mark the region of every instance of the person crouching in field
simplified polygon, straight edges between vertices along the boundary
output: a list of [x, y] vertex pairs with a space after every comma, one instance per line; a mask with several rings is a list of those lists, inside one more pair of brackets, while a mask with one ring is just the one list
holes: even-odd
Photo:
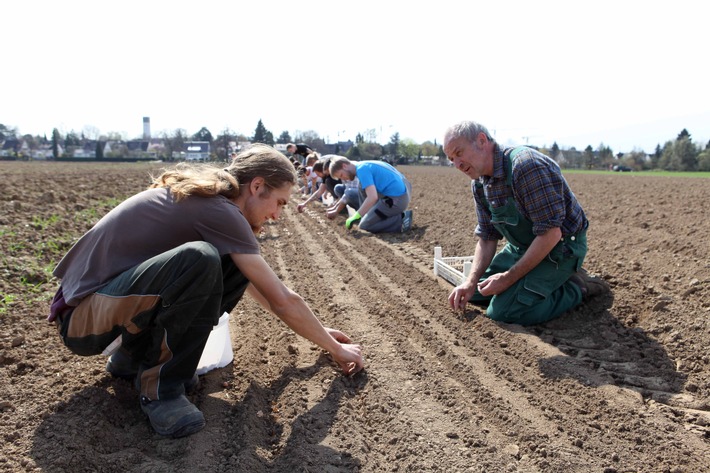
[[312, 172], [320, 179], [321, 183], [315, 192], [310, 195], [309, 198], [297, 205], [297, 212], [302, 213], [305, 209], [305, 208], [311, 201], [316, 200], [322, 201], [328, 193], [334, 198], [336, 197], [335, 188], [343, 183], [340, 181], [331, 177], [329, 171], [329, 164], [334, 155], [326, 155], [313, 164], [312, 168]]
[[319, 184], [322, 181], [319, 175], [313, 170], [313, 166], [317, 163], [319, 159], [319, 155], [317, 153], [313, 153], [306, 158], [306, 169], [304, 177], [306, 179], [304, 180], [306, 191], [306, 195], [311, 195], [316, 192]]
[[412, 210], [407, 210], [411, 197], [411, 185], [407, 178], [390, 164], [380, 161], [368, 161], [352, 162], [341, 155], [331, 160], [330, 167], [330, 175], [337, 179], [349, 181], [359, 178], [360, 198], [360, 206], [354, 214], [345, 221], [346, 228], [350, 229], [354, 223], [359, 221], [359, 228], [372, 233], [389, 232], [406, 232], [411, 229], [412, 221]]
[[62, 281], [52, 304], [49, 320], [55, 322], [65, 345], [77, 355], [98, 355], [114, 340], [121, 336], [121, 347], [109, 359], [106, 370], [114, 376], [134, 379], [140, 394], [140, 406], [157, 433], [180, 438], [201, 430], [205, 424], [204, 415], [185, 396], [186, 388], [194, 387], [199, 381], [195, 372], [210, 332], [222, 313], [231, 312], [245, 292], [274, 313], [293, 330], [329, 352], [346, 375], [356, 373], [364, 367], [361, 348], [340, 331], [323, 327], [304, 300], [281, 282], [262, 257], [256, 236], [267, 220], [276, 220], [289, 199], [297, 180], [293, 164], [282, 154], [267, 145], [255, 145], [240, 154], [224, 169], [209, 166], [179, 165], [155, 178], [150, 188], [129, 198], [108, 213], [74, 245], [60, 262], [53, 273]]
[[[475, 122], [465, 121], [452, 126], [445, 133], [443, 150], [456, 168], [471, 178], [478, 222], [475, 232], [478, 237], [472, 268], [467, 280], [453, 290], [448, 299], [453, 310], [464, 310], [468, 302], [488, 304], [487, 316], [494, 320], [525, 325], [541, 323], [558, 317], [590, 296], [599, 294], [609, 289], [603, 280], [589, 276], [581, 267], [587, 252], [586, 234], [588, 222], [583, 210], [556, 163], [548, 157], [529, 147], [501, 148], [485, 127]], [[505, 247], [496, 255], [497, 242], [504, 237], [507, 241]]]
[[289, 153], [296, 159], [304, 166], [306, 165], [306, 160], [307, 156], [315, 152], [309, 146], [303, 143], [296, 144], [292, 143], [288, 143], [286, 147], [287, 152]]

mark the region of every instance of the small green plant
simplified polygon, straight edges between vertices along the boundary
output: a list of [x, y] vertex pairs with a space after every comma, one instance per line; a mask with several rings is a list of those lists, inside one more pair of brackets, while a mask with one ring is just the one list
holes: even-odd
[[42, 271], [45, 276], [46, 279], [49, 283], [53, 277], [53, 271], [56, 266], [56, 263], [52, 260], [42, 268]]
[[110, 209], [114, 208], [122, 202], [122, 199], [114, 198], [110, 198], [103, 201], [102, 200], [101, 205], [109, 208]]
[[53, 259], [60, 256], [60, 245], [56, 241], [52, 240], [46, 242], [41, 242], [35, 249], [33, 253], [34, 259], [38, 261], [48, 258]]
[[56, 214], [50, 216], [46, 218], [43, 218], [39, 216], [33, 216], [32, 225], [35, 229], [44, 230], [50, 226], [54, 225], [59, 221], [60, 217]]
[[9, 250], [12, 252], [18, 252], [24, 250], [25, 246], [24, 243], [20, 242], [14, 242], [9, 244]]
[[94, 207], [90, 207], [83, 210], [76, 215], [76, 220], [86, 220], [94, 222], [98, 219], [98, 211]]
[[16, 297], [14, 294], [4, 294], [0, 300], [0, 314], [4, 314], [7, 310], [10, 305], [15, 301]]
[[50, 251], [52, 253], [58, 253], [60, 250], [60, 244], [53, 240], [49, 240], [51, 241], [46, 242], [47, 247]]
[[26, 288], [27, 291], [35, 293], [41, 291], [42, 286], [44, 283], [44, 281], [39, 281], [35, 282], [35, 279], [31, 280], [25, 276], [21, 276], [20, 281], [21, 285]]

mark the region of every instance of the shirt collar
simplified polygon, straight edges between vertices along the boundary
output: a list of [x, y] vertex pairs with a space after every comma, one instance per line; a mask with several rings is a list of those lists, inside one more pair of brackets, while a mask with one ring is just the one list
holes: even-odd
[[495, 142], [493, 162], [493, 171], [492, 176], [482, 176], [478, 179], [484, 184], [488, 184], [495, 181], [500, 180], [506, 180], [505, 167], [505, 160], [509, 158], [505, 154], [503, 149]]

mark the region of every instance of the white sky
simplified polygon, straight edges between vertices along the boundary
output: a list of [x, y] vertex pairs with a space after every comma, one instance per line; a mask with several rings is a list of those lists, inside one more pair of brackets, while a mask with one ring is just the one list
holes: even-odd
[[595, 147], [603, 142], [617, 152], [638, 148], [650, 152], [686, 127], [697, 144], [710, 141], [710, 98], [707, 67], [709, 3], [698, 0], [654, 1], [489, 1], [443, 0], [422, 2], [375, 0], [343, 1], [282, 0], [222, 1], [144, 0], [140, 1], [14, 0], [3, 4], [0, 37], [3, 52], [0, 76], [0, 123], [26, 133], [51, 135], [51, 129], [80, 132], [87, 126], [136, 138], [142, 135], [142, 116], [150, 116], [152, 136], [181, 127], [191, 135], [205, 125], [215, 136], [226, 129], [252, 136], [259, 118], [276, 138], [284, 129], [292, 135], [311, 129], [331, 141], [353, 139], [357, 133], [375, 129], [382, 144], [395, 132], [414, 141], [442, 140], [446, 127], [464, 118], [485, 124], [501, 143]]

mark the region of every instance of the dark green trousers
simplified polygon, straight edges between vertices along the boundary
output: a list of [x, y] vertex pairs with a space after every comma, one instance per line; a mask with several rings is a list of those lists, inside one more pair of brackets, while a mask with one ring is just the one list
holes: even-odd
[[[526, 325], [542, 323], [557, 317], [581, 303], [582, 293], [578, 286], [568, 280], [581, 266], [586, 250], [586, 232], [580, 232], [573, 240], [561, 241], [541, 263], [515, 284], [499, 295], [493, 296], [483, 296], [477, 291], [470, 301], [477, 304], [488, 304], [487, 316], [496, 321]], [[481, 279], [483, 281], [492, 275], [506, 271], [514, 265], [525, 253], [517, 252], [512, 245], [507, 244], [494, 258]]]
[[187, 243], [150, 259], [122, 273], [97, 292], [83, 299], [79, 305], [59, 322], [59, 330], [66, 347], [80, 355], [99, 355], [118, 335], [122, 337], [121, 350], [140, 366], [138, 377], [142, 396], [152, 400], [175, 398], [184, 392], [184, 383], [192, 378], [211, 330], [223, 312], [229, 312], [234, 308], [246, 289], [248, 281], [233, 263], [229, 255], [221, 257], [215, 247], [205, 241]]

